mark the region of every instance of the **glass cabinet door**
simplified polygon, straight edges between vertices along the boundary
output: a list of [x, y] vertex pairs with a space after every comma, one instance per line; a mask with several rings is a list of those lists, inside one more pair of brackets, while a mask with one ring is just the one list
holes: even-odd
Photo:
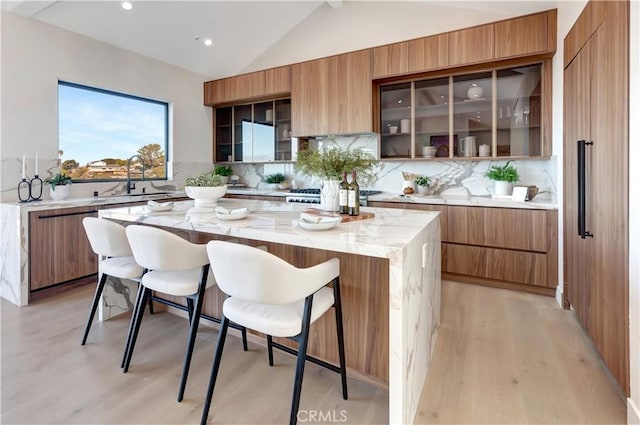
[[380, 157], [389, 159], [400, 158], [411, 158], [411, 152], [412, 135], [411, 116], [411, 97], [412, 83], [403, 83], [381, 87], [380, 94], [381, 118], [381, 148]]
[[493, 117], [492, 112], [492, 92], [493, 80], [491, 72], [453, 77], [453, 151], [454, 157], [479, 157], [478, 147], [482, 145], [492, 146]]
[[291, 137], [292, 133], [291, 126], [291, 99], [275, 100], [275, 126], [276, 130], [275, 157], [275, 161], [288, 161], [292, 160], [293, 143], [295, 143], [295, 138]]
[[275, 134], [273, 116], [274, 116], [273, 107], [274, 109], [273, 101], [254, 104], [253, 137], [253, 149], [252, 162], [266, 162], [273, 161], [275, 156]]
[[215, 117], [215, 139], [216, 143], [215, 158], [215, 162], [228, 162], [232, 161], [232, 128], [231, 124], [232, 120], [232, 107], [226, 107], [224, 108], [216, 108]]
[[247, 162], [252, 162], [252, 105], [243, 105], [233, 107], [234, 136], [234, 161], [238, 162], [242, 161]]
[[541, 156], [541, 63], [525, 67], [497, 70], [497, 156]]
[[415, 82], [415, 158], [449, 157], [449, 77], [430, 80]]

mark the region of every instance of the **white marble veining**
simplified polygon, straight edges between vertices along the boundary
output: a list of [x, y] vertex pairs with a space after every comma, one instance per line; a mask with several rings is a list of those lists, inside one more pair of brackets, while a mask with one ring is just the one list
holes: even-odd
[[552, 202], [545, 196], [536, 196], [532, 201], [520, 202], [502, 198], [494, 198], [490, 196], [469, 196], [421, 195], [417, 194], [404, 196], [390, 193], [381, 193], [381, 194], [369, 196], [367, 200], [372, 201], [392, 202], [401, 204], [405, 203], [422, 204], [450, 205], [465, 206], [474, 206], [523, 209], [537, 209], [554, 210], [558, 208], [556, 204]]
[[308, 231], [297, 226], [296, 222], [301, 212], [308, 208], [299, 204], [231, 199], [221, 199], [218, 204], [228, 209], [249, 208], [249, 218], [236, 221], [221, 221], [212, 210], [193, 207], [193, 201], [178, 202], [173, 211], [158, 213], [148, 212], [143, 206], [101, 210], [99, 216], [112, 219], [257, 240], [385, 258], [389, 260], [389, 413], [389, 424], [413, 423], [425, 381], [440, 322], [440, 296], [441, 292], [440, 263], [440, 213], [398, 209], [362, 208], [362, 212], [373, 212], [376, 218], [348, 223], [341, 223], [333, 229], [324, 231]]

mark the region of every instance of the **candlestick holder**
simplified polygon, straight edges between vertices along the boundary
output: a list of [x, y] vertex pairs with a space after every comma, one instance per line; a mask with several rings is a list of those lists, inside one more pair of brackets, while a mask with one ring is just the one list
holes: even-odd
[[23, 203], [42, 200], [41, 199], [43, 188], [43, 181], [36, 175], [29, 180], [23, 178], [19, 181], [18, 186], [18, 197], [20, 202]]

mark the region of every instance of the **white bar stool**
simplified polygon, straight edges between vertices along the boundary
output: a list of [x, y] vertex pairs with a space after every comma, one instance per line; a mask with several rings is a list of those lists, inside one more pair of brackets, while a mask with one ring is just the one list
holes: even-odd
[[[299, 343], [290, 417], [290, 424], [296, 424], [304, 371], [310, 324], [314, 322], [333, 306], [335, 310], [340, 368], [326, 364], [329, 368], [341, 374], [343, 398], [348, 399], [340, 292], [339, 285], [340, 261], [335, 258], [309, 268], [297, 268], [278, 257], [263, 250], [245, 245], [221, 241], [211, 241], [206, 245], [213, 274], [220, 289], [229, 296], [223, 304], [223, 314], [201, 421], [202, 425], [206, 425], [227, 332], [230, 321], [268, 336], [269, 364], [273, 365], [271, 336], [289, 338]], [[327, 287], [330, 282], [333, 288]]]
[[148, 271], [141, 278], [142, 291], [138, 295], [132, 321], [130, 341], [129, 347], [125, 353], [124, 372], [128, 371], [141, 323], [146, 303], [153, 291], [173, 296], [182, 296], [187, 297], [189, 308], [189, 316], [190, 328], [178, 396], [178, 402], [182, 401], [184, 393], [201, 313], [205, 290], [214, 285], [213, 279], [208, 281], [209, 267], [209, 261], [206, 251], [206, 245], [194, 244], [170, 232], [149, 226], [129, 225], [126, 229], [126, 234], [136, 262]]
[[81, 345], [85, 345], [92, 323], [99, 301], [108, 277], [112, 277], [131, 280], [139, 282], [144, 270], [135, 261], [125, 233], [125, 227], [109, 220], [93, 217], [85, 217], [83, 221], [83, 226], [93, 251], [100, 257], [99, 266], [99, 281], [95, 291]]

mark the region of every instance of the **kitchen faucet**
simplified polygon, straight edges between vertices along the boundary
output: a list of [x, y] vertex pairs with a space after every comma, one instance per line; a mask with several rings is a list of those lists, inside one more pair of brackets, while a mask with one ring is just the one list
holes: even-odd
[[144, 181], [145, 171], [145, 164], [141, 156], [137, 154], [132, 156], [127, 160], [127, 176], [126, 189], [126, 193], [129, 194], [131, 193], [131, 189], [135, 189], [135, 182], [133, 182], [133, 186], [132, 187], [130, 168], [131, 170], [131, 162], [134, 158], [138, 158], [142, 164], [142, 176], [141, 181]]

